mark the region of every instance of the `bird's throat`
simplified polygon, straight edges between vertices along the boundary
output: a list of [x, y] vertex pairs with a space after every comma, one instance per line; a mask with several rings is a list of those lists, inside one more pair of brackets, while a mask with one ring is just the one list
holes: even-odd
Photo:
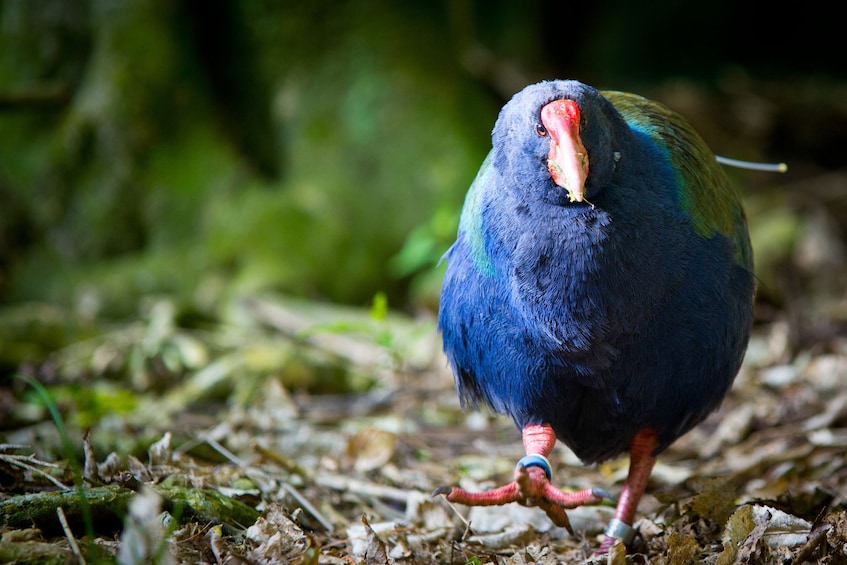
[[565, 189], [571, 202], [582, 202], [585, 198], [585, 181], [588, 175], [589, 160], [587, 152], [579, 135], [580, 123], [580, 110], [575, 101], [564, 99], [559, 99], [546, 104], [541, 111], [541, 119], [544, 126], [550, 135], [550, 149], [548, 155], [548, 169], [555, 184]]

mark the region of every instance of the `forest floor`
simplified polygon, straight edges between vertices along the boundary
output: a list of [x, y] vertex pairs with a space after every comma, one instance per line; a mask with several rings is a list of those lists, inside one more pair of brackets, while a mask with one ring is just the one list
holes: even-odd
[[[148, 318], [78, 343], [23, 371], [0, 396], [3, 417], [0, 435], [0, 562], [65, 563], [326, 563], [409, 564], [630, 562], [635, 563], [847, 563], [847, 338], [834, 333], [803, 350], [792, 351], [789, 324], [779, 319], [757, 325], [744, 365], [721, 409], [662, 454], [640, 506], [636, 539], [626, 554], [592, 557], [613, 509], [609, 504], [570, 511], [573, 533], [553, 526], [541, 510], [514, 505], [492, 508], [463, 509], [430, 494], [437, 486], [459, 484], [477, 490], [510, 480], [515, 463], [523, 454], [519, 434], [507, 419], [482, 412], [461, 412], [431, 317], [413, 318], [265, 296], [233, 301], [226, 324], [188, 329], [175, 324], [175, 309], [166, 301], [151, 305]], [[564, 488], [600, 487], [617, 494], [627, 473], [627, 458], [586, 468], [562, 445], [553, 452], [554, 482]]]

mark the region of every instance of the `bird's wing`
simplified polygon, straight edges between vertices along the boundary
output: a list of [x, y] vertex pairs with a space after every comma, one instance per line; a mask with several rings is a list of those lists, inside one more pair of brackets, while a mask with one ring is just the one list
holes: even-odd
[[752, 256], [739, 194], [706, 144], [686, 120], [663, 105], [634, 94], [612, 91], [602, 93], [617, 109], [631, 128], [648, 136], [667, 156], [668, 160], [678, 175], [677, 182], [679, 201], [691, 219], [697, 233], [707, 238], [719, 233], [727, 236], [732, 243], [736, 262], [752, 270]]
[[492, 151], [487, 155], [482, 164], [466, 195], [459, 222], [459, 235], [464, 238], [467, 245], [469, 246], [474, 263], [479, 270], [488, 274], [493, 274], [494, 268], [486, 249], [482, 227], [483, 207], [483, 193], [486, 186], [494, 180], [495, 170], [493, 163]]

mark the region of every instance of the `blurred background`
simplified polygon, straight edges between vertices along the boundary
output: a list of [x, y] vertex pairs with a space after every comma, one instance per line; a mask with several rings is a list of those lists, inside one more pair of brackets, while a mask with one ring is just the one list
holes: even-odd
[[233, 296], [269, 292], [372, 309], [376, 302], [413, 315], [433, 314], [442, 272], [435, 265], [453, 239], [464, 193], [489, 148], [491, 128], [501, 105], [525, 84], [548, 78], [576, 78], [599, 88], [630, 90], [661, 101], [686, 116], [718, 154], [741, 159], [789, 163], [786, 175], [729, 170], [744, 194], [757, 256], [759, 321], [789, 320], [791, 341], [804, 348], [844, 332], [847, 319], [845, 229], [847, 222], [847, 77], [840, 20], [819, 11], [763, 9], [760, 4], [719, 0], [693, 5], [670, 1], [550, 2], [375, 0], [338, 1], [2, 0], [0, 7], [0, 372], [7, 375], [25, 364], [39, 364], [50, 352], [101, 332], [104, 324], [147, 316], [151, 297], [169, 297], [174, 324], [188, 326], [219, 317], [219, 307]]
[[[322, 552], [343, 554], [365, 512], [375, 520], [397, 520], [408, 533], [409, 513], [439, 484], [510, 476], [521, 451], [518, 433], [507, 419], [460, 411], [434, 322], [443, 269], [437, 262], [454, 239], [464, 195], [490, 146], [490, 132], [502, 104], [527, 84], [550, 78], [575, 78], [599, 88], [632, 91], [664, 103], [688, 118], [716, 153], [731, 158], [789, 164], [785, 174], [726, 169], [744, 196], [759, 280], [754, 333], [742, 370], [721, 411], [675, 444], [653, 475], [667, 495], [641, 510], [659, 522], [664, 508], [684, 509], [671, 535], [692, 544], [686, 496], [706, 491], [709, 523], [724, 524], [739, 500], [781, 500], [780, 507], [816, 523], [833, 500], [842, 513], [832, 548], [843, 548], [844, 455], [847, 444], [847, 83], [843, 18], [820, 7], [723, 0], [704, 2], [603, 0], [573, 3], [544, 0], [0, 0], [0, 502], [81, 483], [80, 464], [90, 484], [157, 483], [166, 476], [199, 488], [216, 488], [248, 504], [252, 513], [231, 522], [241, 527], [255, 520], [255, 506], [280, 501], [309, 532], [321, 532]], [[557, 451], [567, 486], [618, 488], [627, 470], [619, 462], [588, 469]], [[200, 520], [173, 546], [182, 552], [206, 544], [183, 562], [212, 562]], [[714, 553], [729, 544], [717, 528], [704, 526], [695, 548]], [[455, 540], [427, 535], [433, 555], [454, 555]], [[114, 519], [88, 528], [114, 538]], [[70, 560], [67, 544], [46, 549], [54, 558]], [[698, 479], [728, 475], [735, 482], [714, 482], [703, 491]], [[34, 519], [25, 513], [17, 528], [31, 528]], [[45, 524], [57, 517], [48, 503]], [[438, 529], [453, 518], [438, 514]]]

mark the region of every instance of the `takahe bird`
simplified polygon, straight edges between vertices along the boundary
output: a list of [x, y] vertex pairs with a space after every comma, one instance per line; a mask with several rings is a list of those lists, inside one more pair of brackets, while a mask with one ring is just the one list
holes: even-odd
[[448, 265], [442, 289], [438, 324], [462, 404], [485, 405], [512, 418], [522, 433], [527, 456], [517, 464], [514, 482], [489, 492], [473, 493], [454, 487], [440, 487], [435, 493], [465, 505], [495, 505], [514, 501], [543, 508], [556, 524], [569, 527], [564, 509], [600, 502], [611, 495], [598, 488], [567, 494], [552, 485], [548, 457], [558, 437], [585, 463], [595, 463], [629, 452], [630, 469], [600, 551], [607, 550], [618, 538], [629, 544], [634, 534], [633, 519], [658, 454], [719, 406], [741, 365], [751, 330], [754, 289], [751, 248], [739, 195], [702, 139], [683, 118], [658, 103], [633, 94], [600, 91], [576, 81], [547, 81], [526, 87], [503, 106], [492, 132], [493, 147], [468, 191], [456, 241], [445, 255]]

